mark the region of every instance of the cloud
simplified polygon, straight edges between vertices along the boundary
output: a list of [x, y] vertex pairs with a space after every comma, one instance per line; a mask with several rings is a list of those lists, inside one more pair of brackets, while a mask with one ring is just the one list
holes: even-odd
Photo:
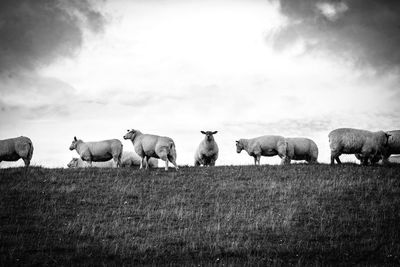
[[0, 87], [0, 119], [3, 123], [15, 120], [33, 120], [67, 116], [69, 115], [71, 107], [77, 97], [74, 88], [59, 79], [39, 76], [35, 73], [25, 73], [21, 74], [17, 73], [10, 77], [6, 75], [0, 77], [1, 82]]
[[326, 18], [332, 21], [335, 21], [348, 10], [348, 6], [343, 2], [336, 3], [320, 2], [315, 4], [317, 5], [316, 6]]
[[77, 94], [74, 87], [63, 81], [63, 76], [53, 77], [42, 74], [43, 67], [52, 65], [62, 58], [74, 57], [80, 50], [88, 33], [103, 33], [106, 21], [105, 17], [90, 0], [53, 1], [43, 0], [21, 0], [17, 1], [5, 0], [0, 2], [0, 34], [1, 38], [0, 47], [0, 120], [5, 125], [19, 127], [25, 122], [29, 122], [41, 120], [56, 120], [70, 116], [75, 109], [83, 105], [77, 101]]
[[400, 1], [362, 0], [332, 0], [322, 1], [318, 0], [302, 1], [280, 0], [280, 12], [288, 18], [286, 24], [274, 35], [273, 39], [275, 48], [282, 50], [288, 48], [297, 41], [304, 42], [306, 51], [324, 51], [334, 55], [338, 55], [359, 65], [368, 65], [380, 70], [385, 70], [393, 68], [399, 69], [400, 63], [400, 26]]
[[273, 134], [277, 134], [287, 136], [306, 136], [316, 132], [328, 131], [331, 127], [332, 123], [332, 120], [327, 118], [310, 118], [306, 118], [294, 119], [283, 119], [271, 122], [251, 121], [239, 123], [231, 122], [225, 123], [224, 127], [229, 130], [236, 131], [234, 132], [240, 131], [244, 134], [247, 133], [251, 133], [253, 138], [258, 135]]
[[90, 1], [86, 0], [79, 0], [65, 1], [57, 0], [53, 1], [41, 0], [20, 0], [16, 1], [12, 0], [2, 0], [0, 3], [0, 34], [1, 38], [0, 47], [0, 73], [24, 70], [34, 70], [38, 67], [47, 65], [55, 61], [61, 57], [69, 57], [74, 56], [82, 44], [84, 29], [97, 33], [102, 31], [105, 23], [105, 18], [103, 14], [96, 10]]

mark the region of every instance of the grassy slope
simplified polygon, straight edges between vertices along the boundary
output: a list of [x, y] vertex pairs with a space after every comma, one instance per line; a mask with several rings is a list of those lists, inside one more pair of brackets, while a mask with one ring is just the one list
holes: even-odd
[[0, 170], [0, 265], [13, 263], [32, 264], [91, 264], [174, 263], [183, 264], [226, 263], [251, 264], [258, 263], [283, 265], [294, 264], [338, 264], [342, 263], [379, 264], [400, 264], [400, 169], [400, 165], [369, 167], [346, 165], [332, 167], [325, 165], [292, 165], [288, 166], [236, 166], [209, 168], [182, 168], [179, 172], [158, 170], [146, 171], [123, 169], [79, 169], [75, 170], [34, 168], [25, 176], [22, 168]]

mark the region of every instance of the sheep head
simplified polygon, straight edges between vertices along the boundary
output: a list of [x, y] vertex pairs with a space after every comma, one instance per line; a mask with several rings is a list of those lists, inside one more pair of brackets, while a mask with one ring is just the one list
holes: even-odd
[[123, 137], [125, 140], [130, 139], [130, 140], [134, 140], [135, 136], [135, 135], [137, 131], [133, 129], [131, 130], [128, 129], [127, 132]]
[[75, 136], [69, 148], [71, 151], [75, 149], [76, 149], [78, 142], [82, 140], [79, 140], [75, 137], [77, 136]]
[[205, 139], [208, 141], [212, 141], [214, 140], [213, 135], [217, 133], [219, 131], [201, 131], [202, 134], [206, 135]]

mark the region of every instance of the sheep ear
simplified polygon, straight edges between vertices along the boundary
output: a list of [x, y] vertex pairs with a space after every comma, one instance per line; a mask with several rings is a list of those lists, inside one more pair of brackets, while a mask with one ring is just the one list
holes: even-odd
[[207, 134], [203, 131], [199, 131], [203, 134]]
[[217, 134], [218, 132], [219, 131], [216, 131], [212, 132], [212, 134]]
[[75, 135], [74, 137], [74, 141], [77, 141], [77, 139]]
[[238, 143], [240, 142], [236, 140], [235, 142]]

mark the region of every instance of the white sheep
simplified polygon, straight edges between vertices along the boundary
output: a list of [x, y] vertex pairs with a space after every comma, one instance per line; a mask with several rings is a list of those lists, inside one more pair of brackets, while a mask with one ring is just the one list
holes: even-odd
[[148, 161], [150, 157], [159, 158], [165, 161], [165, 170], [168, 170], [168, 160], [174, 165], [176, 170], [179, 169], [176, 163], [176, 158], [177, 158], [175, 145], [173, 140], [171, 138], [148, 134], [144, 134], [137, 130], [131, 129], [133, 130], [128, 130], [127, 134], [122, 138], [131, 140], [134, 147], [135, 151], [141, 158], [140, 170], [141, 168], [142, 170], [144, 162], [146, 162], [146, 169], [148, 169]]
[[400, 154], [400, 130], [391, 130], [393, 131], [388, 131], [387, 134], [390, 135], [388, 141], [388, 146], [383, 149], [382, 156], [383, 163], [387, 163], [389, 162], [388, 160], [391, 155], [395, 154]]
[[[385, 164], [389, 163], [389, 157], [392, 155], [400, 154], [400, 130], [394, 130], [390, 131], [386, 131], [389, 136], [388, 143], [387, 147], [384, 147], [381, 154], [377, 154], [374, 158], [370, 159], [371, 163], [373, 164], [379, 162], [382, 158], [382, 163]], [[356, 158], [362, 161], [363, 159], [361, 154], [356, 154]]]
[[281, 165], [287, 161], [286, 154], [287, 144], [284, 137], [275, 135], [268, 135], [249, 139], [241, 139], [236, 142], [237, 153], [239, 153], [244, 149], [250, 156], [254, 157], [254, 161], [255, 165], [260, 165], [260, 160], [261, 156], [273, 156], [278, 155], [281, 159]]
[[[130, 152], [123, 152], [121, 162], [121, 166], [124, 167], [139, 167], [142, 159], [133, 151], [128, 151]], [[152, 157], [148, 159], [148, 162], [147, 162], [150, 168], [157, 168], [158, 166], [158, 159]]]
[[362, 158], [362, 164], [367, 165], [369, 160], [373, 161], [376, 156], [381, 154], [383, 150], [388, 144], [389, 134], [383, 131], [373, 132], [365, 130], [356, 129], [348, 128], [340, 128], [334, 130], [329, 133], [329, 140], [331, 152], [331, 165], [333, 165], [335, 160], [339, 165], [341, 162], [339, 156], [342, 154], [359, 154]]
[[287, 143], [287, 148], [286, 153], [287, 159], [286, 163], [290, 163], [291, 160], [304, 160], [308, 162], [309, 163], [317, 163], [318, 153], [318, 148], [314, 141], [310, 139], [297, 137], [298, 138], [285, 138], [285, 139]]
[[88, 167], [107, 168], [111, 168], [115, 165], [114, 164], [113, 160], [111, 160], [103, 162], [92, 162], [92, 164], [90, 165], [86, 162], [80, 158], [73, 157], [71, 160], [67, 165], [68, 168], [81, 168]]
[[70, 151], [75, 149], [80, 156], [82, 160], [87, 161], [90, 167], [92, 166], [92, 162], [104, 162], [113, 159], [116, 167], [120, 167], [122, 153], [123, 149], [122, 143], [117, 139], [106, 140], [94, 142], [85, 142], [75, 137], [71, 144]]
[[28, 167], [33, 154], [33, 146], [32, 141], [27, 137], [22, 136], [3, 140], [0, 140], [0, 161], [16, 161], [22, 158], [26, 167]]
[[[139, 167], [140, 165], [141, 159], [135, 152], [131, 151], [123, 151], [121, 159], [121, 167]], [[78, 168], [87, 167], [88, 165], [80, 158], [72, 158], [72, 160], [66, 165], [70, 168]], [[92, 165], [93, 167], [106, 168], [110, 168], [114, 166], [113, 164], [113, 160], [108, 160], [110, 161], [102, 162], [93, 162]], [[154, 158], [150, 158], [149, 161], [149, 167], [154, 168], [158, 167], [158, 160]]]
[[214, 139], [213, 135], [217, 133], [217, 131], [201, 131], [201, 133], [205, 135], [205, 137], [200, 143], [196, 151], [194, 165], [197, 166], [203, 165], [206, 166], [215, 166], [215, 163], [218, 157], [219, 149], [217, 144]]

